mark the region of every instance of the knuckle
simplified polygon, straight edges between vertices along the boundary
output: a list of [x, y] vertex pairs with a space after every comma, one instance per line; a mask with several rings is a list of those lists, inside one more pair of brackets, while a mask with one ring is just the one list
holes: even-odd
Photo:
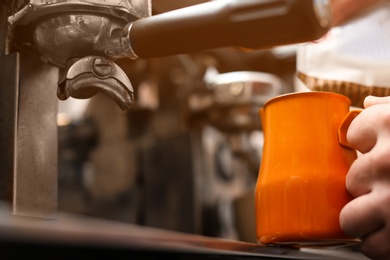
[[360, 234], [356, 234], [356, 229], [353, 219], [354, 221], [354, 211], [352, 205], [351, 207], [351, 203], [349, 203], [342, 209], [339, 216], [340, 226], [343, 231], [348, 235], [358, 237], [360, 236]]
[[390, 149], [388, 149], [388, 147], [381, 146], [377, 146], [379, 147], [375, 149], [370, 156], [370, 165], [372, 166], [372, 170], [375, 176], [385, 174], [390, 178]]
[[381, 120], [377, 122], [380, 124], [384, 127], [389, 128], [390, 128], [390, 111], [387, 110], [389, 109], [380, 109], [382, 110], [378, 111]]
[[380, 189], [380, 190], [375, 193], [377, 193], [376, 198], [377, 200], [375, 204], [378, 214], [380, 214], [380, 216], [386, 220], [387, 219], [389, 219], [390, 222], [390, 208], [385, 205], [390, 205], [390, 188], [389, 190], [387, 186], [387, 189], [385, 190]]
[[364, 163], [365, 162], [361, 160], [363, 159], [357, 159], [351, 166], [346, 177], [346, 182], [345, 184], [348, 191], [352, 196], [357, 197], [369, 192], [371, 189], [371, 180], [369, 179], [371, 174], [362, 168], [362, 162]]

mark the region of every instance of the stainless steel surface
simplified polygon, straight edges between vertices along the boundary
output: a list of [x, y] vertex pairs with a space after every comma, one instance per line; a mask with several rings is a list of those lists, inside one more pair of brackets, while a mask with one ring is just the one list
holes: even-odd
[[175, 257], [182, 256], [178, 259], [204, 259], [214, 258], [231, 259], [251, 259], [255, 258], [260, 259], [309, 259], [313, 260], [348, 259], [354, 260], [362, 259], [359, 254], [346, 251], [339, 254], [328, 255], [325, 249], [311, 252], [304, 252], [298, 249], [279, 247], [266, 247], [256, 244], [194, 235], [126, 224], [116, 222], [59, 213], [59, 220], [46, 222], [23, 218], [0, 218], [0, 245], [3, 255], [10, 253], [4, 245], [9, 245], [8, 250], [19, 248], [19, 252], [13, 252], [13, 256], [22, 256], [26, 253], [30, 256], [49, 255], [53, 257], [71, 253], [86, 252], [80, 249], [89, 250], [89, 257], [94, 256], [102, 257], [99, 252], [106, 253], [103, 249], [110, 250], [110, 256], [115, 258], [116, 253], [127, 257], [138, 256], [146, 258], [152, 254], [155, 257], [168, 256]]
[[2, 56], [6, 53], [7, 47], [7, 39], [8, 27], [7, 20], [9, 9], [4, 1], [3, 1], [1, 2], [0, 3], [0, 56]]
[[[93, 0], [87, 1], [69, 0], [53, 1], [31, 0], [30, 3], [17, 13], [9, 17], [9, 21], [13, 35], [14, 44], [22, 48], [25, 46], [30, 46], [37, 49], [44, 57], [52, 63], [60, 67], [65, 67], [67, 60], [73, 58], [79, 58], [88, 55], [103, 55], [110, 50], [110, 37], [117, 32], [120, 33], [121, 29], [129, 22], [138, 19], [147, 17], [151, 15], [151, 1], [129, 0]], [[23, 35], [23, 32], [31, 35], [31, 37]]]
[[110, 37], [115, 30], [119, 30], [125, 26], [126, 22], [108, 17], [92, 14], [69, 14], [65, 13], [45, 20], [37, 25], [33, 36], [35, 45], [43, 56], [57, 66], [64, 67], [68, 59], [82, 57], [88, 55], [105, 55], [105, 51], [110, 48]]
[[222, 73], [213, 76], [207, 83], [214, 92], [215, 102], [220, 105], [240, 105], [247, 104], [259, 107], [263, 105], [267, 100], [282, 93], [282, 87], [283, 83], [281, 79], [275, 75], [268, 73], [249, 71], [236, 71], [234, 72]]
[[[212, 1], [180, 9], [150, 17], [151, 2], [147, 2], [141, 5], [139, 1], [112, 0], [108, 1], [93, 0], [85, 2], [68, 0], [43, 4], [41, 0], [32, 1], [30, 4], [9, 19], [12, 29], [17, 31], [17, 27], [33, 25], [29, 28], [33, 31], [33, 42], [28, 42], [37, 48], [41, 54], [54, 64], [64, 67], [68, 59], [90, 55], [106, 55], [112, 58], [122, 57], [137, 58], [148, 58], [192, 52], [201, 50], [231, 46], [251, 48], [265, 48], [317, 39], [327, 32], [330, 25], [330, 15], [329, 0], [302, 0], [298, 1], [284, 0], [272, 0], [262, 1], [244, 0]], [[20, 39], [18, 44], [29, 43]]]
[[[201, 108], [205, 113], [203, 119], [209, 124], [214, 126], [224, 132], [230, 132], [251, 131], [261, 129], [261, 123], [259, 118], [258, 109], [269, 99], [278, 95], [282, 94], [284, 82], [281, 78], [276, 75], [255, 71], [233, 71], [235, 72], [217, 73], [213, 75], [209, 75], [205, 78], [205, 82], [211, 94], [207, 97], [211, 100]], [[192, 111], [200, 110], [197, 106], [197, 102], [189, 102], [189, 106]], [[198, 94], [195, 92], [194, 97]]]
[[0, 144], [1, 148], [0, 199], [2, 203], [8, 210], [8, 214], [48, 218], [55, 218], [57, 211], [57, 128], [56, 124], [57, 102], [55, 95], [55, 87], [58, 76], [58, 69], [41, 63], [35, 58], [14, 53], [7, 56], [0, 57], [0, 63], [3, 68], [0, 74], [1, 110], [0, 121], [2, 132]]
[[21, 10], [15, 13], [8, 19], [11, 25], [11, 26], [20, 25], [27, 25], [41, 19], [44, 16], [51, 16], [62, 13], [71, 13], [76, 11], [83, 13], [98, 13], [105, 16], [110, 16], [125, 20], [133, 20], [147, 17], [151, 15], [151, 0], [75, 0], [55, 0], [51, 1], [43, 0], [29, 0]]
[[[232, 46], [250, 48], [268, 48], [276, 46], [315, 40], [324, 35], [330, 26], [330, 14], [329, 1], [299, 0], [295, 1], [287, 0], [268, 0], [264, 1], [242, 0], [227, 0], [223, 1], [212, 1], [152, 16], [147, 18], [134, 21], [131, 28], [125, 27], [122, 37], [114, 39], [112, 45], [123, 49], [116, 52], [126, 55], [130, 52], [129, 59], [137, 56], [141, 58], [148, 58], [194, 52], [209, 49]], [[129, 42], [131, 47], [126, 46]]]
[[[126, 57], [134, 59], [176, 54], [220, 47], [231, 46], [254, 48], [264, 48], [316, 39], [326, 32], [330, 23], [329, 2], [325, 0], [321, 1], [306, 0], [302, 1], [273, 0], [261, 1], [243, 0], [213, 1], [184, 8], [151, 17], [151, 1], [147, 2], [124, 0], [112, 0], [108, 1], [96, 0], [85, 1], [71, 0], [48, 2], [40, 0], [31, 0], [27, 6], [9, 18], [14, 44], [20, 46], [27, 45], [38, 50], [43, 57], [58, 67], [65, 67], [71, 60], [91, 55], [104, 56], [111, 58]], [[88, 79], [79, 79], [71, 84], [72, 88], [60, 86], [59, 97], [65, 99], [70, 96], [79, 98], [79, 93], [86, 93], [85, 88], [75, 83], [83, 82], [82, 86], [94, 84], [114, 98], [122, 109], [128, 109], [132, 102], [129, 97], [125, 103], [117, 91], [118, 82], [112, 77], [104, 82], [95, 74], [89, 74]], [[25, 29], [31, 35], [22, 37]], [[76, 85], [84, 91], [75, 91]], [[202, 37], [205, 35], [213, 35], [210, 37]]]
[[15, 53], [7, 56], [0, 56], [0, 64], [2, 68], [0, 71], [0, 127], [1, 131], [0, 138], [0, 165], [2, 166], [0, 170], [0, 200], [9, 208], [11, 208], [12, 195], [13, 193], [12, 186], [15, 173], [16, 150], [17, 136], [18, 103], [19, 77], [19, 55]]
[[60, 100], [65, 100], [71, 97], [82, 99], [90, 98], [100, 92], [105, 94], [115, 101], [122, 110], [130, 109], [134, 101], [134, 92], [131, 83], [123, 70], [113, 62], [103, 57], [95, 56], [88, 56], [71, 63], [61, 74], [58, 84], [58, 90], [57, 95]]
[[55, 218], [57, 213], [57, 127], [56, 123], [58, 100], [56, 96], [56, 85], [58, 78], [58, 68], [51, 65], [45, 64], [35, 57], [26, 55], [21, 55], [18, 96], [19, 101], [18, 105], [16, 143], [16, 154], [14, 159], [15, 171], [13, 177], [12, 213], [16, 215], [22, 215], [47, 218]]
[[[52, 1], [30, 0], [28, 4], [19, 11], [9, 17], [10, 30], [12, 37], [12, 44], [18, 49], [28, 52], [37, 51], [46, 60], [58, 67], [65, 68], [68, 64], [76, 59], [81, 59], [66, 70], [70, 70], [59, 83], [59, 98], [64, 100], [71, 96], [77, 98], [88, 98], [99, 92], [103, 92], [112, 98], [123, 110], [127, 109], [132, 105], [134, 98], [132, 86], [126, 75], [117, 65], [103, 57], [98, 58], [107, 65], [100, 64], [91, 66], [89, 55], [117, 57], [112, 51], [112, 43], [111, 38], [120, 35], [124, 26], [134, 20], [151, 16], [151, 0], [146, 1], [134, 0], [92, 0], [88, 1], [70, 0]], [[110, 72], [105, 72], [104, 69], [110, 69]]]
[[131, 44], [130, 35], [131, 29], [134, 23], [129, 23], [123, 28], [121, 37], [116, 40], [114, 38], [113, 44], [114, 48], [113, 48], [108, 52], [109, 56], [110, 54], [114, 57], [119, 57], [123, 56], [127, 57], [131, 59], [137, 59], [139, 58], [135, 52], [134, 51]]

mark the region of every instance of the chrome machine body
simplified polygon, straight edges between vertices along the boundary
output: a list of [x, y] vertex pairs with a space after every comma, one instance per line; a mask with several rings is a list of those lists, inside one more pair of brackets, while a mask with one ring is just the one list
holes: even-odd
[[131, 21], [151, 16], [151, 1], [54, 1], [32, 0], [30, 1], [6, 1], [1, 3], [2, 17], [1, 52], [0, 63], [2, 67], [0, 79], [1, 85], [1, 139], [1, 158], [3, 167], [0, 173], [1, 192], [0, 196], [4, 206], [13, 215], [18, 215], [48, 218], [56, 218], [58, 205], [57, 174], [57, 120], [58, 100], [55, 94], [59, 83], [58, 97], [64, 99], [69, 97], [84, 98], [92, 96], [98, 92], [103, 92], [113, 97], [123, 109], [130, 107], [133, 101], [133, 90], [130, 82], [119, 67], [105, 58], [97, 55], [103, 55], [109, 41], [105, 37], [116, 28], [121, 28]]

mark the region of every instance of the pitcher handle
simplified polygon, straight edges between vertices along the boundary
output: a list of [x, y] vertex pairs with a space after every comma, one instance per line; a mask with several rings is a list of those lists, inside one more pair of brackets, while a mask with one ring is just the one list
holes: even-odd
[[346, 116], [341, 123], [338, 130], [338, 140], [340, 145], [345, 148], [355, 150], [349, 144], [347, 140], [347, 132], [349, 127], [351, 123], [362, 111], [363, 110], [351, 110]]

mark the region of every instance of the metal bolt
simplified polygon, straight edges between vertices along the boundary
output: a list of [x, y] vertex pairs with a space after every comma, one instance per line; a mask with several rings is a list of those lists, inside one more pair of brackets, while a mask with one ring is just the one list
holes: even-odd
[[110, 74], [112, 70], [112, 67], [110, 61], [104, 58], [100, 57], [96, 58], [95, 58], [93, 62], [93, 69], [95, 73], [99, 76], [106, 76]]

